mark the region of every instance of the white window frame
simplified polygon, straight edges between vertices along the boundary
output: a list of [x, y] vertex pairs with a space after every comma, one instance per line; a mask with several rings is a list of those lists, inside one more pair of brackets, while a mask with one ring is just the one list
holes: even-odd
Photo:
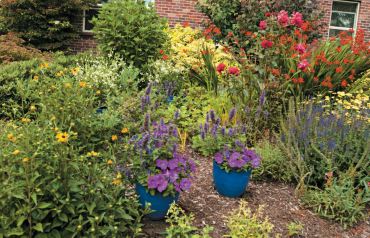
[[[82, 30], [83, 33], [92, 33], [92, 30], [86, 30], [85, 25], [86, 27], [86, 10], [83, 10], [83, 15]], [[89, 10], [98, 10], [102, 7], [102, 3], [98, 3], [100, 4], [97, 4], [93, 7], [89, 8]]]
[[[358, 1], [353, 1], [347, 0], [349, 1], [341, 0], [333, 0], [330, 15], [330, 17], [328, 31], [328, 37], [330, 37], [330, 30], [335, 30], [348, 31], [352, 29], [354, 30], [354, 35], [357, 29], [357, 25], [359, 16], [360, 2]], [[353, 28], [341, 27], [331, 26], [332, 14], [334, 12], [338, 12], [351, 14], [355, 14], [354, 23]], [[337, 11], [333, 11], [333, 6], [335, 2], [339, 2], [350, 3], [356, 4], [356, 11], [355, 13], [351, 12]]]

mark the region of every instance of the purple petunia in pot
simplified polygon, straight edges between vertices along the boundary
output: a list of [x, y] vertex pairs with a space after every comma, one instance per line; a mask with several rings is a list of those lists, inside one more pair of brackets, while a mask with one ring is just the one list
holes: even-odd
[[186, 154], [179, 152], [178, 145], [179, 140], [178, 136], [177, 129], [174, 125], [166, 123], [162, 120], [153, 123], [139, 135], [135, 136], [130, 142], [133, 148], [134, 153], [132, 162], [135, 173], [136, 181], [136, 190], [139, 200], [143, 207], [149, 204], [153, 212], [148, 216], [153, 219], [160, 219], [164, 218], [171, 203], [176, 202], [181, 192], [189, 190], [191, 186], [192, 174], [195, 172], [196, 166], [195, 162]]
[[255, 151], [247, 148], [237, 141], [234, 146], [225, 145], [223, 149], [214, 155], [213, 170], [213, 174], [214, 184], [216, 189], [221, 195], [229, 197], [238, 197], [242, 195], [245, 191], [248, 185], [252, 169], [259, 167], [261, 162], [261, 158], [257, 155]]

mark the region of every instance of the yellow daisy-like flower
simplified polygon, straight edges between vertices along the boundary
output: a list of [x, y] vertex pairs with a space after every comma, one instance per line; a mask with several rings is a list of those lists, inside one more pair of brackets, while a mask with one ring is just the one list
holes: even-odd
[[81, 88], [85, 88], [87, 85], [87, 83], [82, 81], [79, 83], [79, 85]]
[[97, 95], [100, 95], [101, 93], [100, 89], [99, 91], [98, 89], [96, 92]]
[[112, 184], [115, 185], [121, 185], [122, 183], [122, 177], [121, 173], [118, 172], [115, 178], [113, 179]]
[[34, 81], [38, 81], [39, 80], [39, 76], [35, 75], [33, 78]]
[[64, 86], [66, 88], [71, 88], [72, 86], [72, 84], [70, 83], [65, 83]]
[[26, 157], [22, 159], [23, 164], [24, 163], [28, 163], [30, 160], [30, 158]]
[[67, 143], [69, 138], [69, 137], [68, 133], [64, 132], [59, 132], [58, 134], [57, 132], [56, 138], [58, 142], [63, 143]]
[[12, 155], [18, 155], [20, 152], [20, 150], [14, 150], [12, 153]]
[[113, 163], [113, 161], [111, 159], [107, 161], [108, 166], [109, 165], [112, 165]]
[[36, 106], [32, 105], [30, 107], [30, 111], [33, 111], [31, 112], [36, 111], [37, 107], [36, 109]]
[[62, 77], [64, 74], [64, 72], [62, 71], [60, 71], [56, 73], [57, 78], [58, 77]]
[[122, 134], [127, 134], [129, 131], [129, 129], [127, 128], [123, 128], [121, 131]]
[[113, 141], [117, 141], [118, 140], [118, 136], [116, 135], [112, 135], [111, 140]]
[[78, 74], [79, 70], [79, 68], [77, 67], [72, 69], [71, 70], [72, 75], [76, 76]]
[[26, 123], [32, 122], [31, 121], [31, 119], [27, 118], [21, 118], [21, 122]]
[[96, 157], [100, 154], [98, 152], [92, 151], [90, 152], [88, 152], [87, 155], [89, 157]]
[[10, 132], [7, 136], [8, 140], [12, 142], [15, 142], [16, 141], [16, 137], [11, 133]]
[[49, 65], [46, 61], [44, 64], [43, 62], [40, 66], [40, 69], [47, 68], [49, 67]]

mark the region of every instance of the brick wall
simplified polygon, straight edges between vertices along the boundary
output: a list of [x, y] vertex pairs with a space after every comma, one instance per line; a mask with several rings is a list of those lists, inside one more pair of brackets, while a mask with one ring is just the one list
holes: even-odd
[[365, 39], [368, 41], [370, 41], [370, 0], [362, 0], [360, 3], [360, 8], [358, 22], [358, 28], [361, 28], [365, 30]]
[[177, 23], [189, 22], [191, 26], [195, 27], [199, 27], [202, 25], [202, 21], [208, 18], [196, 10], [196, 4], [197, 0], [155, 0], [155, 6], [157, 11], [160, 16], [168, 18], [171, 26]]

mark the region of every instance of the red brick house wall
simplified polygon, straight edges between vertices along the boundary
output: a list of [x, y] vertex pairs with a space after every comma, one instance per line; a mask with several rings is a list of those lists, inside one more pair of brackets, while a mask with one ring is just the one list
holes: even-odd
[[[197, 0], [155, 0], [155, 6], [157, 11], [160, 16], [168, 18], [171, 27], [177, 23], [189, 22], [192, 27], [200, 27], [203, 21], [207, 19], [205, 15], [197, 11], [196, 6]], [[359, 0], [360, 4], [357, 28], [361, 28], [365, 30], [365, 39], [370, 41], [370, 0]], [[75, 41], [71, 46], [71, 50], [74, 52], [86, 51], [84, 50], [95, 48], [96, 44], [91, 33], [81, 33], [81, 37]], [[323, 30], [323, 36], [327, 38], [329, 30], [328, 25], [330, 21], [333, 0], [319, 0], [321, 9], [324, 11], [324, 16], [321, 20], [327, 25]], [[82, 13], [81, 16], [77, 16], [76, 23], [81, 30], [82, 28]]]

